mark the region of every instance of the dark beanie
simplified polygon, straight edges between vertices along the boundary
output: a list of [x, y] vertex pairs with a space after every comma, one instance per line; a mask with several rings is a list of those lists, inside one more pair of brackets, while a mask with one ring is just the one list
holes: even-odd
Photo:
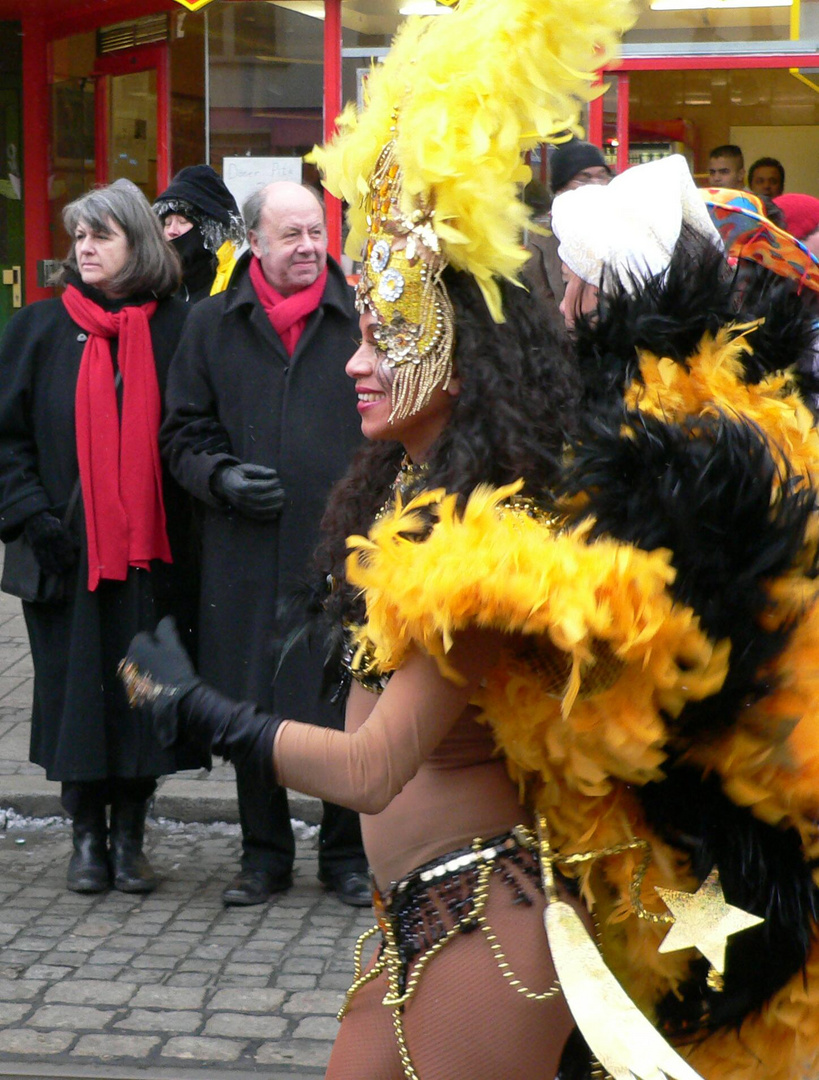
[[561, 189], [578, 173], [584, 169], [591, 167], [604, 167], [610, 171], [601, 150], [593, 144], [575, 139], [557, 146], [549, 158], [549, 169], [551, 190], [554, 195]]
[[169, 187], [157, 197], [155, 206], [161, 214], [162, 204], [179, 201], [187, 203], [203, 216], [213, 219], [229, 229], [240, 215], [239, 209], [233, 196], [219, 175], [208, 165], [203, 164], [186, 167], [179, 171], [172, 180]]

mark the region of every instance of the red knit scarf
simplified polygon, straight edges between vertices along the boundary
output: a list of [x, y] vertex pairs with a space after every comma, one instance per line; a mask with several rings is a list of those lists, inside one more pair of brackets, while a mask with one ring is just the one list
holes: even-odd
[[312, 285], [287, 297], [283, 296], [269, 284], [264, 275], [259, 259], [255, 256], [250, 259], [250, 278], [261, 303], [274, 329], [281, 339], [290, 358], [294, 353], [300, 338], [306, 326], [308, 318], [319, 306], [325, 289], [327, 277], [327, 266]]
[[[172, 562], [166, 527], [158, 437], [161, 407], [149, 323], [157, 307], [154, 301], [141, 306], [126, 306], [117, 312], [107, 312], [70, 284], [61, 298], [72, 320], [88, 333], [78, 375], [75, 400], [76, 438], [88, 546], [89, 590], [95, 590], [100, 579], [125, 580], [130, 566], [148, 569], [152, 558]], [[122, 377], [122, 410], [119, 414], [110, 339], [116, 337], [119, 343], [117, 361]]]

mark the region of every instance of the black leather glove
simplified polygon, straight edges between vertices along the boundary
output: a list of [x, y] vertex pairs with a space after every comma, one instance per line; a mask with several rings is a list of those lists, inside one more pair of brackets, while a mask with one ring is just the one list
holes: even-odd
[[38, 562], [45, 573], [62, 574], [71, 569], [77, 561], [78, 554], [76, 544], [59, 519], [48, 511], [41, 511], [25, 521], [24, 532]]
[[285, 500], [285, 493], [276, 470], [265, 466], [247, 463], [219, 467], [211, 479], [211, 488], [217, 496], [223, 499], [244, 516], [261, 521], [275, 520], [280, 514]]
[[209, 687], [198, 677], [177, 633], [174, 620], [167, 616], [158, 625], [155, 633], [141, 632], [135, 636], [119, 669], [132, 707], [143, 706], [149, 710], [158, 741], [165, 749], [184, 741], [257, 774], [257, 782], [266, 788], [274, 785], [273, 746], [276, 732], [282, 720], [277, 716], [263, 713], [250, 703], [236, 703]]

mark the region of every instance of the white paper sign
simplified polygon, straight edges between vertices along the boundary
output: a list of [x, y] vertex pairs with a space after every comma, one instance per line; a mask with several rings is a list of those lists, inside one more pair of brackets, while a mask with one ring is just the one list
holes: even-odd
[[240, 209], [248, 197], [260, 188], [273, 181], [286, 180], [302, 183], [302, 160], [298, 157], [244, 157], [224, 157], [223, 162], [223, 178], [226, 185], [233, 195]]

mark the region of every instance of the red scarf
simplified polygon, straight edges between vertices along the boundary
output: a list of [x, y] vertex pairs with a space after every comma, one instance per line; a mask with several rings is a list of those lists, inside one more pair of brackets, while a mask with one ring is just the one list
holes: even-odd
[[274, 329], [281, 339], [288, 354], [291, 358], [306, 326], [308, 318], [319, 306], [324, 292], [327, 278], [327, 266], [312, 285], [287, 297], [283, 296], [269, 284], [264, 275], [259, 259], [253, 255], [250, 261], [250, 278], [261, 303]]
[[[172, 562], [166, 527], [158, 437], [161, 407], [149, 323], [156, 309], [156, 302], [122, 308], [117, 312], [106, 311], [70, 284], [61, 298], [72, 320], [89, 334], [82, 356], [75, 395], [76, 440], [88, 546], [89, 590], [95, 590], [101, 579], [124, 581], [131, 566], [148, 569], [152, 558]], [[119, 415], [110, 338], [118, 338], [118, 364], [122, 377], [122, 411]]]

